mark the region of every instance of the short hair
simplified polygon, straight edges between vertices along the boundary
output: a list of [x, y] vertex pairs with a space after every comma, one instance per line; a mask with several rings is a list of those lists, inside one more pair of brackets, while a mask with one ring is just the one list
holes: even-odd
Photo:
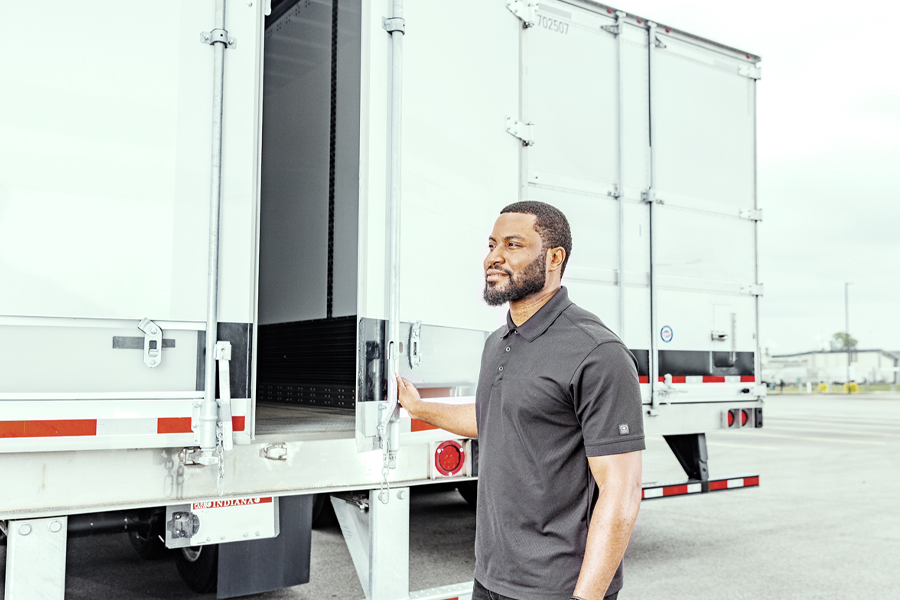
[[572, 250], [572, 238], [569, 224], [564, 214], [558, 209], [548, 204], [537, 201], [520, 201], [509, 205], [501, 210], [499, 214], [512, 213], [528, 214], [536, 216], [534, 228], [541, 238], [544, 251], [552, 248], [561, 247], [565, 250], [565, 257], [561, 267], [561, 276], [563, 275]]

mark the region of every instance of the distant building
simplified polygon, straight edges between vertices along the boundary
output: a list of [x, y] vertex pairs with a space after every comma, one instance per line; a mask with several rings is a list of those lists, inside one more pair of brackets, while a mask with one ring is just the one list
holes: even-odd
[[[787, 383], [804, 382], [820, 383], [846, 382], [847, 376], [847, 351], [835, 350], [833, 351], [815, 351], [782, 355], [763, 355], [762, 360], [762, 372], [763, 380], [771, 382], [783, 381]], [[851, 351], [850, 380], [860, 383], [898, 383], [900, 376], [900, 353], [876, 349]]]

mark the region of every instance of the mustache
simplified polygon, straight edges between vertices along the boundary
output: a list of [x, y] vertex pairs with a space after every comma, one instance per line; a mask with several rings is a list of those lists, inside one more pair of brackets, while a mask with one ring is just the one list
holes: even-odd
[[492, 270], [499, 271], [511, 277], [512, 277], [512, 272], [507, 269], [497, 265], [489, 265], [485, 271], [485, 277], [487, 277], [487, 270]]

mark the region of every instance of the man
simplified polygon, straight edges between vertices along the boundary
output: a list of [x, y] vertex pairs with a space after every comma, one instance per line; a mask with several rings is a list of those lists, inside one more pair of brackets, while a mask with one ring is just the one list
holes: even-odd
[[641, 452], [644, 448], [641, 402], [635, 359], [625, 346], [597, 317], [573, 304], [560, 282], [571, 251], [571, 233], [565, 217], [557, 208], [538, 202], [516, 202], [502, 210], [489, 239], [489, 251], [485, 261], [485, 301], [492, 305], [510, 304], [506, 325], [494, 332], [485, 343], [475, 404], [457, 405], [423, 402], [414, 386], [398, 377], [399, 400], [411, 416], [462, 436], [479, 439], [479, 478], [476, 524], [476, 564], [473, 600], [554, 600], [615, 598], [622, 585], [622, 559], [641, 501]]

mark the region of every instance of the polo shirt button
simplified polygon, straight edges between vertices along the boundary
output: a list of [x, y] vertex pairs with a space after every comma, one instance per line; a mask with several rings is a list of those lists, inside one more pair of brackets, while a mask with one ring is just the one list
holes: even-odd
[[510, 351], [510, 347], [506, 347], [505, 350], [507, 352], [509, 352]]
[[499, 368], [499, 371], [503, 372], [501, 371], [503, 371], [503, 367], [501, 365]]

